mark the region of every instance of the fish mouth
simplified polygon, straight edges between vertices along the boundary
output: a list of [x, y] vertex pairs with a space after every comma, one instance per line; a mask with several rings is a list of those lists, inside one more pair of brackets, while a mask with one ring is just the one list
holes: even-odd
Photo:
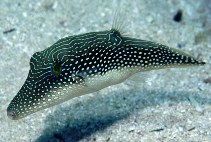
[[18, 117], [17, 117], [14, 111], [10, 109], [9, 108], [8, 106], [7, 111], [7, 115], [10, 119], [14, 120], [18, 120], [20, 118]]

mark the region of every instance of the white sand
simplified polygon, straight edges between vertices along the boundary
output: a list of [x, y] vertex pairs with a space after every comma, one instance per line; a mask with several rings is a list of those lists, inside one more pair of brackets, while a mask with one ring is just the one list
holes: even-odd
[[[211, 141], [211, 83], [204, 83], [203, 80], [211, 77], [211, 26], [209, 25], [211, 21], [211, 2], [208, 0], [123, 0], [119, 4], [117, 0], [110, 1], [96, 0], [91, 1], [79, 0], [68, 0], [64, 1], [56, 0], [40, 0], [39, 2], [30, 0], [20, 0], [13, 1], [1, 0], [0, 9], [0, 100], [0, 141], [5, 142], [27, 142], [34, 141], [38, 142], [47, 141], [76, 141], [85, 142], [89, 141], [106, 142], [123, 142], [156, 141], [182, 142]], [[181, 44], [181, 50], [188, 52], [196, 57], [204, 58], [207, 62], [206, 66], [181, 69], [169, 69], [140, 73], [121, 84], [115, 86], [111, 86], [98, 92], [73, 99], [51, 108], [36, 113], [18, 121], [13, 121], [8, 118], [6, 112], [7, 106], [23, 84], [28, 73], [29, 67], [29, 59], [34, 52], [40, 51], [51, 45], [63, 36], [103, 30], [111, 28], [112, 23], [115, 11], [121, 7], [124, 17], [128, 24], [127, 34], [133, 37], [154, 41], [165, 44], [172, 47], [177, 47]], [[183, 18], [181, 23], [173, 22], [172, 18], [179, 8], [183, 10]], [[13, 28], [16, 30], [8, 33], [2, 33]]]

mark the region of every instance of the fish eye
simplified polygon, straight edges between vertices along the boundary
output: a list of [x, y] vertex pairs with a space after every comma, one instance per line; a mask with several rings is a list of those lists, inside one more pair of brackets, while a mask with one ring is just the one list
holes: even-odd
[[61, 73], [62, 69], [60, 65], [59, 66], [58, 62], [57, 62], [53, 64], [52, 68], [52, 72], [57, 76]]

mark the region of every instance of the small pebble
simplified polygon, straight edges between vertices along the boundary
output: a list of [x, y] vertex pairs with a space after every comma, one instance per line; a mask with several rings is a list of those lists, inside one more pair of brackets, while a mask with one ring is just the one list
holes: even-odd
[[176, 22], [181, 22], [182, 21], [182, 17], [183, 13], [182, 10], [178, 10], [176, 14], [174, 15], [173, 20]]

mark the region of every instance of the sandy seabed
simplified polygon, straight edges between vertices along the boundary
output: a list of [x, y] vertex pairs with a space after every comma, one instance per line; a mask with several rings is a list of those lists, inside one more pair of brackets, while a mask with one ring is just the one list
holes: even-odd
[[[33, 1], [29, 0], [24, 1], [20, 0], [13, 1], [1, 0], [0, 9], [0, 102], [0, 141], [5, 142], [41, 142], [45, 141], [52, 142], [74, 142], [78, 141], [83, 142], [149, 142], [153, 141], [168, 142], [206, 142], [211, 141], [211, 23], [211, 1], [207, 0], [124, 0], [120, 1], [115, 0], [107, 0], [109, 1], [97, 0], [88, 1], [82, 0], [37, 0]], [[16, 94], [24, 82], [27, 76], [29, 68], [29, 61], [32, 54], [48, 47], [64, 36], [111, 29], [115, 11], [122, 11], [127, 27], [125, 28], [126, 34], [132, 37], [158, 42], [173, 47], [178, 48], [189, 53], [198, 58], [206, 60], [206, 65], [200, 67], [167, 69], [140, 73], [120, 84], [106, 88], [100, 91], [73, 99], [58, 105], [36, 113], [17, 121], [10, 120], [7, 116], [6, 110], [9, 103]], [[182, 10], [183, 15], [181, 21], [177, 22], [172, 19], [178, 10]]]

